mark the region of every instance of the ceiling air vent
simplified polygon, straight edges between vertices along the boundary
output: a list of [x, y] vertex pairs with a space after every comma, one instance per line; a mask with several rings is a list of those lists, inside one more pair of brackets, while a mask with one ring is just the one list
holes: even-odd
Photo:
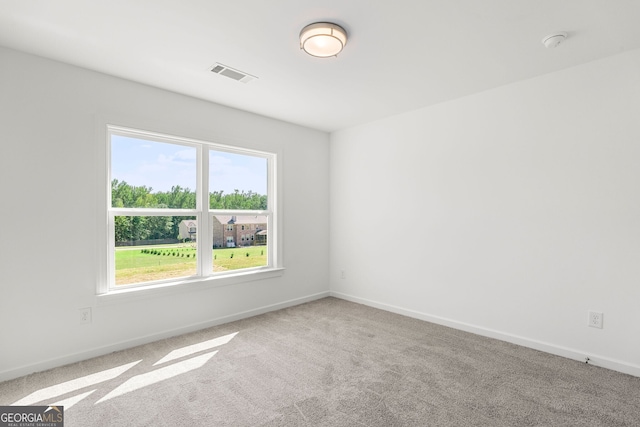
[[243, 83], [247, 83], [258, 78], [249, 74], [227, 66], [222, 64], [216, 63], [211, 69], [212, 72], [221, 75], [225, 76], [234, 80], [239, 81]]

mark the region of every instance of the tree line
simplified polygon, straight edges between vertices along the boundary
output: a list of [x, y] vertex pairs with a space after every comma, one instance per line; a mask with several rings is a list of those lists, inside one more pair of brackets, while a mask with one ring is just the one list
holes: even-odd
[[[127, 208], [155, 208], [196, 209], [196, 192], [178, 185], [172, 187], [170, 191], [160, 192], [153, 192], [152, 187], [140, 186], [132, 186], [125, 182], [114, 179], [111, 184], [112, 207]], [[192, 218], [188, 216], [115, 216], [115, 242], [122, 242], [137, 240], [174, 239], [178, 237], [180, 221]], [[209, 199], [210, 209], [217, 209], [267, 210], [267, 196], [250, 191], [246, 192], [235, 189], [234, 193], [226, 194], [222, 191], [210, 192]]]

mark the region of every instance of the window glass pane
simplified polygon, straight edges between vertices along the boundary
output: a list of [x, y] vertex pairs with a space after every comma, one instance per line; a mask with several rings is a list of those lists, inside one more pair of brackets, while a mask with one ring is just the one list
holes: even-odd
[[115, 216], [114, 220], [115, 232], [115, 286], [190, 276], [196, 274], [196, 253], [197, 225], [195, 217], [163, 216]]
[[213, 272], [218, 272], [266, 266], [268, 261], [267, 254], [267, 239], [268, 215], [214, 215], [212, 219], [213, 229]]
[[196, 148], [183, 145], [158, 142], [117, 135], [111, 135], [111, 169], [112, 207], [161, 208], [172, 208], [195, 209], [196, 205], [195, 189], [196, 185]]
[[[176, 137], [164, 136], [116, 127], [109, 127], [109, 178], [111, 182], [109, 226], [115, 233], [110, 239], [108, 263], [111, 268], [108, 289], [137, 284], [146, 285], [161, 281], [168, 283], [175, 279], [208, 276], [213, 265], [213, 272], [237, 271], [270, 266], [269, 262], [278, 264], [274, 258], [276, 251], [268, 252], [268, 245], [273, 245], [276, 239], [266, 233], [272, 212], [268, 210], [268, 190], [274, 171], [268, 168], [274, 155], [227, 147]], [[207, 229], [198, 230], [201, 215], [208, 215]], [[196, 243], [199, 239], [200, 249], [205, 248], [206, 257], [199, 253]], [[250, 215], [249, 211], [266, 211], [262, 216]], [[216, 211], [207, 212], [206, 200], [209, 196], [209, 208]], [[213, 259], [210, 258], [209, 243], [213, 249]], [[195, 201], [205, 200], [204, 207]], [[208, 176], [197, 175], [208, 170]], [[190, 208], [192, 212], [180, 212]], [[213, 215], [224, 212], [229, 215]]]
[[210, 209], [234, 209], [267, 210], [267, 159], [261, 157], [210, 150], [209, 155], [209, 177]]

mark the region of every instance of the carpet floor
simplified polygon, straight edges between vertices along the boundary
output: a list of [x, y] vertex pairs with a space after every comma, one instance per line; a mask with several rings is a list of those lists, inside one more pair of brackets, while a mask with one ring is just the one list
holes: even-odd
[[0, 405], [64, 405], [65, 427], [124, 426], [454, 426], [640, 426], [640, 378], [619, 373], [537, 351], [334, 298], [324, 299], [175, 337], [0, 383]]

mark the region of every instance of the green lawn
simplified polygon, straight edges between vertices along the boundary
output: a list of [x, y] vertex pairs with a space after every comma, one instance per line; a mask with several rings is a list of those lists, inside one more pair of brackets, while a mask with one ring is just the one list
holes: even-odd
[[[181, 244], [172, 245], [133, 247], [117, 247], [115, 253], [116, 275], [116, 285], [127, 284], [178, 277], [190, 276], [196, 273], [196, 250], [194, 244]], [[263, 266], [267, 265], [267, 246], [254, 246], [253, 247], [237, 248], [213, 249], [214, 272]]]

